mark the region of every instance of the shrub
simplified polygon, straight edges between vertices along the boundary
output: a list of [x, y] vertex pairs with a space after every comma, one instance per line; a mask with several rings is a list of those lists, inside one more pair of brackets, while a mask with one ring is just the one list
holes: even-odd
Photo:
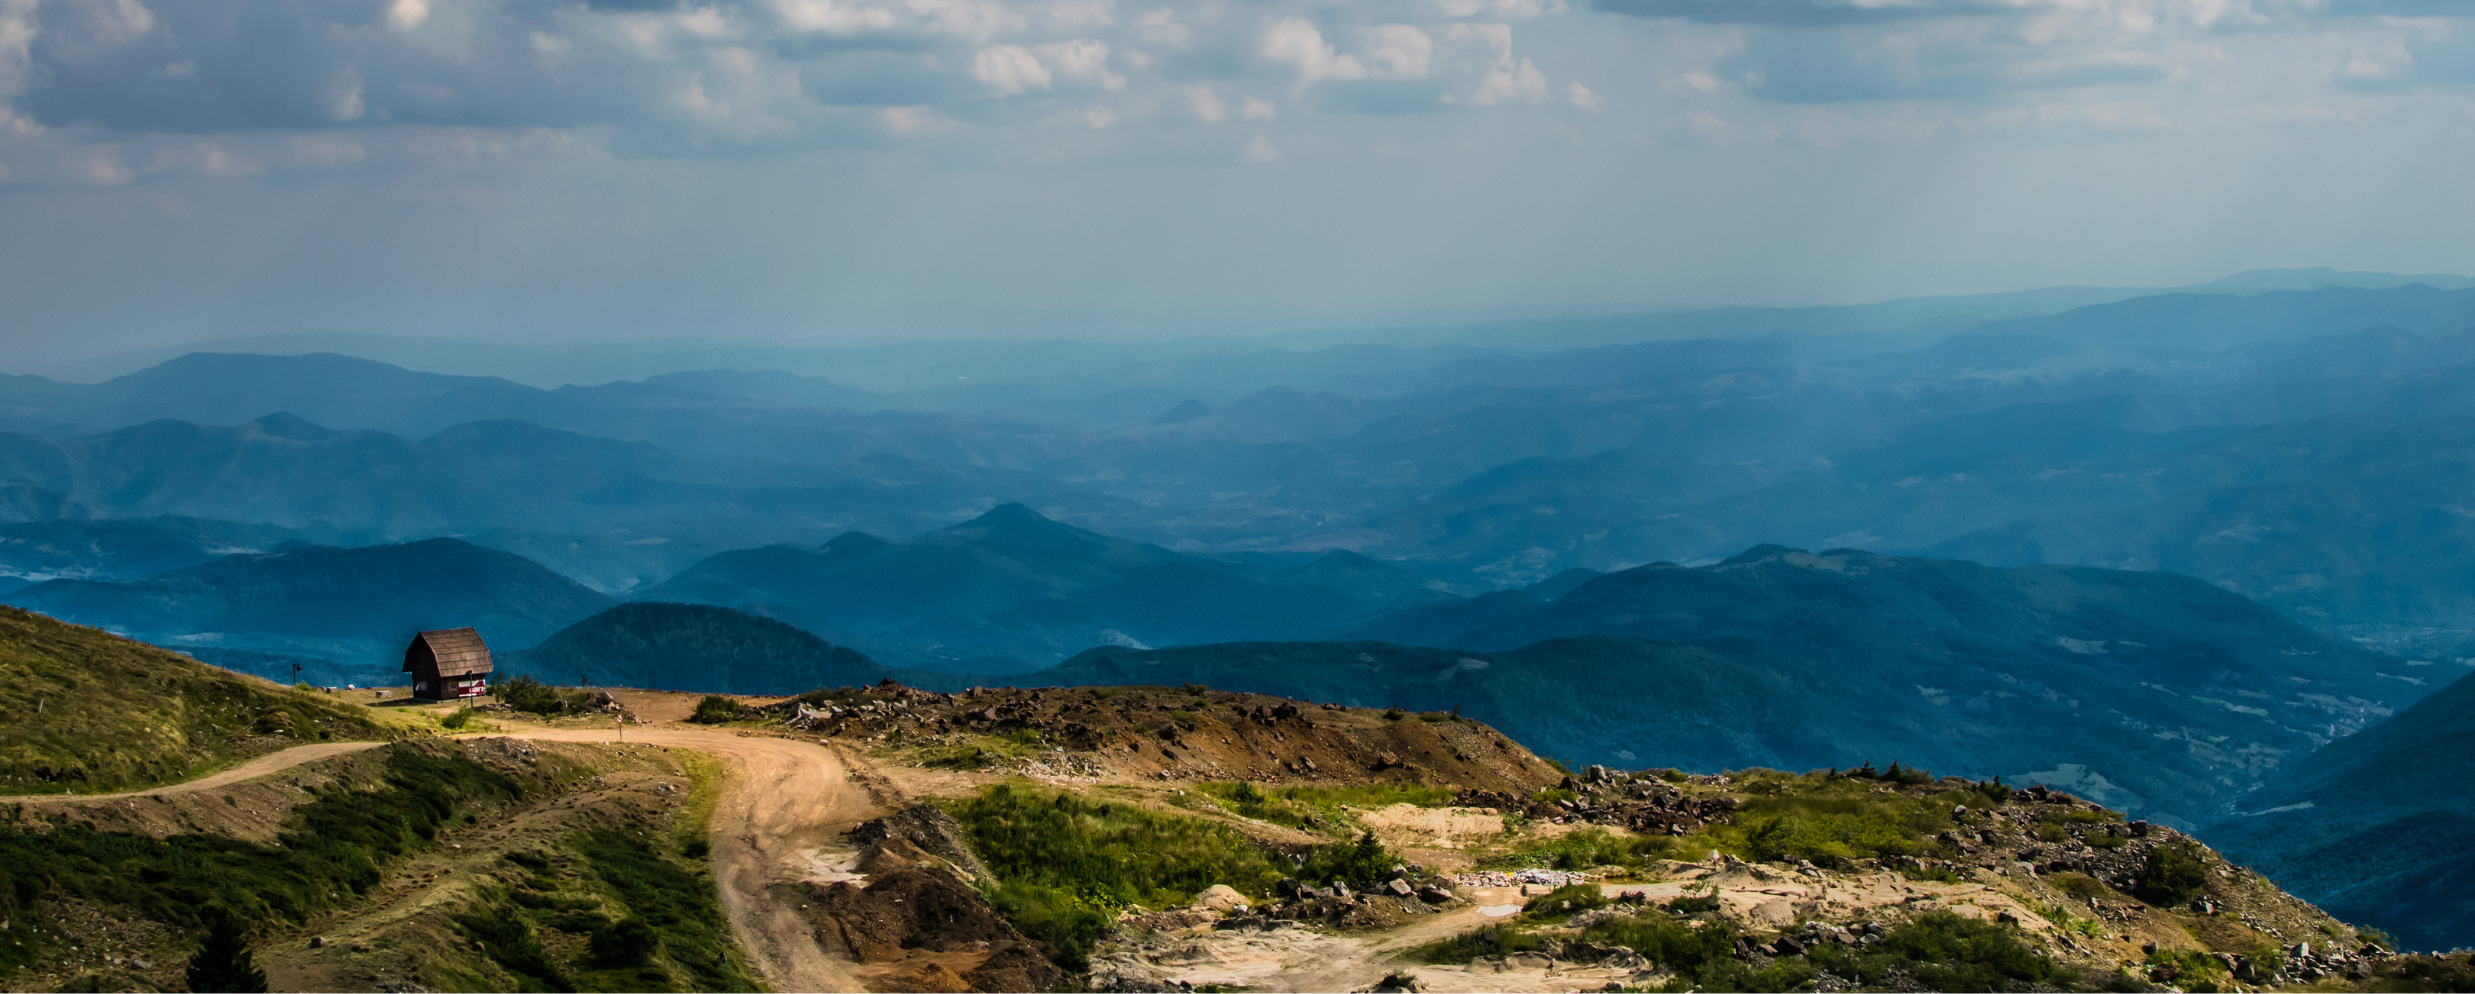
[[1503, 957], [1513, 953], [1538, 949], [1543, 942], [1535, 936], [1506, 926], [1490, 925], [1460, 935], [1435, 941], [1412, 949], [1408, 955], [1418, 961], [1435, 964], [1464, 963], [1482, 957]]
[[218, 909], [219, 913], [212, 915], [204, 940], [187, 967], [186, 978], [189, 988], [194, 991], [233, 992], [265, 992], [269, 988], [264, 973], [254, 963], [254, 957], [246, 945], [244, 925], [237, 915]]
[[1590, 827], [1553, 838], [1540, 847], [1485, 861], [1489, 865], [1512, 867], [1543, 867], [1568, 870], [1586, 870], [1600, 866], [1617, 866], [1636, 870], [1666, 856], [1676, 845], [1672, 840], [1660, 837], [1620, 838], [1600, 828]]
[[465, 706], [440, 719], [441, 727], [451, 730], [462, 730], [478, 719], [478, 712], [470, 706]]
[[1569, 884], [1528, 900], [1523, 907], [1523, 914], [1548, 919], [1559, 918], [1590, 909], [1604, 906], [1610, 903], [1598, 886], [1589, 884]]
[[2135, 891], [2136, 896], [2156, 907], [2170, 907], [2188, 902], [2205, 891], [2208, 870], [2196, 849], [2188, 841], [2157, 845], [2150, 852]]
[[2080, 900], [2102, 899], [2116, 895], [2113, 888], [2086, 874], [2074, 872], [2052, 874], [2046, 879], [2050, 886]]
[[591, 695], [581, 690], [556, 688], [542, 683], [531, 676], [519, 676], [502, 683], [492, 685], [487, 691], [515, 710], [537, 714], [554, 714], [582, 710], [590, 705]]
[[1028, 935], [1047, 943], [1060, 964], [1078, 972], [1117, 909], [1138, 903], [1159, 907], [1181, 904], [1215, 883], [1226, 884], [1250, 896], [1261, 896], [1285, 875], [1281, 866], [1237, 832], [1207, 820], [1155, 813], [1132, 805], [1089, 802], [1069, 795], [1017, 789], [1001, 784], [951, 809], [998, 883], [990, 895], [992, 903]]
[[708, 695], [700, 699], [688, 721], [696, 723], [719, 724], [741, 719], [745, 710], [739, 703], [729, 698], [716, 695]]
[[1366, 832], [1353, 844], [1317, 847], [1295, 873], [1299, 879], [1315, 883], [1339, 880], [1361, 890], [1377, 887], [1391, 879], [1391, 868], [1401, 863], [1370, 832]]

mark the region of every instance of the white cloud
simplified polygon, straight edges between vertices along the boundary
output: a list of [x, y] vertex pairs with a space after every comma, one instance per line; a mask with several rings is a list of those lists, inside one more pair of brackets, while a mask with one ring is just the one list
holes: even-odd
[[1052, 86], [1052, 73], [1024, 46], [1007, 44], [988, 47], [977, 53], [973, 61], [973, 74], [979, 81], [988, 85], [1001, 95], [1017, 95], [1032, 89], [1048, 90]]
[[1322, 79], [1363, 79], [1369, 75], [1365, 66], [1352, 56], [1338, 54], [1334, 46], [1325, 40], [1319, 29], [1311, 22], [1302, 18], [1286, 18], [1271, 24], [1262, 37], [1258, 52], [1265, 60], [1295, 66], [1301, 86]]
[[1121, 90], [1127, 81], [1124, 76], [1111, 72], [1106, 68], [1111, 49], [1107, 44], [1093, 39], [1078, 39], [1068, 42], [1038, 46], [1036, 51], [1043, 64], [1053, 67], [1057, 76], [1097, 86], [1107, 90]]
[[431, 9], [429, 0], [393, 0], [388, 8], [387, 19], [389, 26], [400, 31], [410, 31], [420, 27], [430, 17]]
[[1366, 63], [1374, 76], [1381, 78], [1414, 79], [1427, 77], [1434, 46], [1433, 40], [1423, 31], [1411, 25], [1391, 24], [1368, 29], [1369, 41], [1363, 48]]
[[1220, 123], [1227, 114], [1226, 104], [1220, 99], [1211, 86], [1204, 84], [1193, 84], [1184, 88], [1188, 109], [1198, 121], [1208, 124]]
[[89, 7], [97, 39], [108, 43], [125, 44], [151, 32], [157, 23], [154, 13], [137, 0], [110, 0]]
[[717, 7], [707, 6], [675, 15], [674, 21], [681, 29], [700, 38], [713, 39], [722, 37], [729, 32], [729, 27]]
[[861, 4], [839, 3], [834, 0], [775, 0], [775, 10], [786, 26], [798, 31], [850, 34], [868, 31], [882, 31], [894, 28], [899, 20], [893, 12], [877, 6]]
[[1146, 43], [1176, 49], [1186, 48], [1193, 43], [1193, 33], [1189, 27], [1179, 21], [1174, 10], [1166, 6], [1139, 14], [1134, 23], [1134, 32], [1137, 38]]
[[1244, 97], [1241, 106], [1240, 117], [1249, 120], [1269, 120], [1275, 116], [1276, 110], [1275, 105], [1249, 95]]
[[80, 179], [94, 185], [106, 186], [126, 184], [134, 178], [133, 173], [121, 163], [116, 148], [104, 146], [85, 150], [77, 159], [74, 170]]
[[1086, 109], [1083, 113], [1083, 121], [1092, 129], [1104, 129], [1112, 125], [1117, 120], [1115, 110], [1105, 107], [1095, 106]]
[[1470, 99], [1470, 103], [1481, 106], [1492, 106], [1511, 102], [1536, 103], [1547, 95], [1549, 85], [1543, 74], [1537, 70], [1530, 59], [1525, 57], [1518, 60], [1517, 65], [1502, 65], [1490, 71]]
[[1565, 97], [1572, 105], [1585, 111], [1595, 113], [1601, 111], [1605, 106], [1605, 99], [1578, 81], [1567, 84]]
[[1245, 149], [1245, 156], [1248, 161], [1262, 163], [1276, 161], [1281, 158], [1281, 153], [1267, 138], [1262, 132], [1258, 131], [1253, 135]]
[[357, 73], [347, 68], [330, 86], [326, 94], [326, 108], [332, 120], [342, 122], [358, 120], [366, 113], [363, 84]]

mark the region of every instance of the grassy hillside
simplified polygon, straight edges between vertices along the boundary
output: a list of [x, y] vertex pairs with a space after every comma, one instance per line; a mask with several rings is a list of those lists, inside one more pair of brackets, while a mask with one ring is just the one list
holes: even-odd
[[118, 791], [186, 780], [247, 757], [312, 740], [384, 738], [385, 728], [364, 709], [320, 694], [289, 689], [217, 669], [164, 650], [14, 608], [0, 607], [0, 794]]
[[889, 672], [866, 656], [779, 621], [721, 607], [664, 603], [623, 604], [562, 630], [534, 648], [509, 655], [501, 672], [532, 675], [545, 681], [732, 694], [792, 694], [819, 687], [867, 686], [885, 678]]
[[[55, 616], [172, 644], [221, 664], [220, 654], [275, 653], [299, 657], [310, 667], [303, 678], [320, 683], [394, 682], [405, 643], [419, 630], [473, 626], [497, 649], [512, 649], [534, 644], [561, 628], [612, 605], [613, 600], [519, 556], [451, 539], [353, 548], [314, 546], [260, 554], [243, 554], [130, 582], [54, 580], [8, 594], [7, 602]], [[251, 657], [236, 655], [230, 665], [247, 669]], [[288, 665], [267, 675], [289, 676]]]

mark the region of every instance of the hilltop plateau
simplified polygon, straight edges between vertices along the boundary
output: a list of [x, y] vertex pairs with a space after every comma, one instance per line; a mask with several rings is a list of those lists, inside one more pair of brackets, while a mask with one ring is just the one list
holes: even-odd
[[[1876, 766], [1812, 773], [1561, 770], [1485, 724], [1454, 713], [1358, 708], [1198, 686], [917, 690], [886, 681], [783, 698], [644, 691], [515, 691], [478, 709], [301, 693], [327, 713], [425, 740], [280, 752], [241, 775], [116, 796], [15, 798], [0, 826], [7, 873], [45, 886], [9, 889], [0, 981], [13, 986], [173, 987], [194, 969], [258, 970], [275, 989], [714, 989], [1025, 990], [1230, 985], [1275, 990], [1567, 990], [1612, 985], [1854, 989], [2127, 989], [2238, 983], [2250, 988], [2394, 989], [2454, 976], [2450, 962], [2396, 954], [2179, 833], [2055, 792]], [[10, 646], [101, 634], [17, 613]], [[177, 688], [151, 679], [123, 707], [161, 711]]]

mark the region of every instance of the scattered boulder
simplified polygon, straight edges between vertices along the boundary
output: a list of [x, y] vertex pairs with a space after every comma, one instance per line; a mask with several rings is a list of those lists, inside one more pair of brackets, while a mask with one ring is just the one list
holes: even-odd
[[1248, 899], [1240, 893], [1224, 884], [1214, 884], [1197, 895], [1194, 905], [1208, 910], [1222, 912], [1232, 912], [1242, 910], [1250, 906]]

